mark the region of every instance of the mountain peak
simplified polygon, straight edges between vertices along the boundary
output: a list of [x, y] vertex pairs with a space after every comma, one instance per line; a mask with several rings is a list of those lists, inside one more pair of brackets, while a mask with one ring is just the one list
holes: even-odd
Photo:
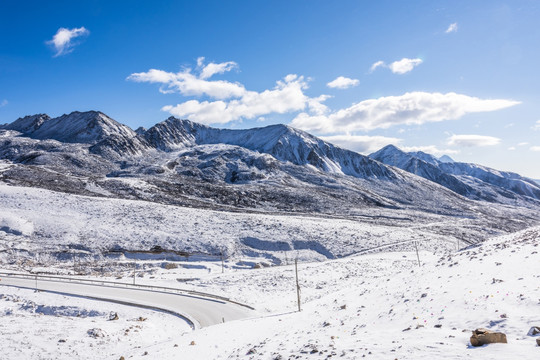
[[45, 114], [40, 114], [21, 118], [12, 123], [7, 125], [5, 129], [18, 131], [29, 137], [39, 139], [52, 139], [64, 142], [73, 143], [96, 143], [113, 134], [130, 137], [135, 136], [135, 132], [128, 127], [117, 122], [100, 111], [93, 110], [84, 112], [76, 111], [55, 118], [51, 118]]
[[444, 155], [440, 157], [437, 159], [441, 162], [446, 163], [453, 163], [455, 162], [452, 158], [447, 155]]

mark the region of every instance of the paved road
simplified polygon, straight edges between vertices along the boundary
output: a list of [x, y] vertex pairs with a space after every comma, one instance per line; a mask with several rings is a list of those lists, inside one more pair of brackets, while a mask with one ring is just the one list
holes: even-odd
[[[187, 319], [196, 328], [204, 327], [221, 323], [255, 316], [256, 312], [240, 305], [220, 300], [190, 295], [163, 292], [132, 288], [125, 288], [104, 286], [48, 280], [37, 279], [37, 290], [56, 292], [71, 295], [81, 296], [145, 307], [163, 310], [177, 314]], [[35, 289], [36, 285], [35, 279], [0, 276], [0, 285], [14, 286]]]

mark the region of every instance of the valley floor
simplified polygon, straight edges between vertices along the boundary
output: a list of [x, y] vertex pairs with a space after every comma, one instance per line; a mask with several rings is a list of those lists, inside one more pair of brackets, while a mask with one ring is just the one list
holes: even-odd
[[[527, 333], [532, 326], [540, 326], [540, 227], [521, 232], [493, 239], [478, 246], [451, 253], [420, 252], [421, 268], [414, 252], [378, 253], [322, 262], [299, 264], [302, 312], [296, 312], [294, 265], [287, 265], [254, 269], [236, 269], [227, 265], [222, 275], [220, 263], [203, 261], [141, 273], [138, 282], [197, 289], [226, 296], [253, 305], [263, 317], [226, 323], [193, 331], [180, 319], [168, 314], [86, 299], [0, 286], [0, 338], [3, 358], [18, 359], [116, 358], [195, 359], [319, 359], [335, 358], [358, 359], [456, 359], [460, 358], [495, 359], [538, 359], [540, 349]], [[509, 344], [493, 344], [478, 348], [470, 347], [471, 330], [482, 327], [506, 333]], [[119, 320], [109, 320], [110, 312], [117, 312]]]

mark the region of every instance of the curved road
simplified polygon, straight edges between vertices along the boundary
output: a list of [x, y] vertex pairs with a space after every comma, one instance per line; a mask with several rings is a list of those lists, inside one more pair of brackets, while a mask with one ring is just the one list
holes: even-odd
[[[92, 298], [137, 306], [162, 310], [176, 314], [186, 319], [195, 328], [204, 327], [221, 323], [255, 316], [256, 312], [240, 305], [222, 300], [186, 294], [180, 294], [144, 289], [115, 287], [45, 279], [38, 278], [37, 285], [38, 290]], [[12, 286], [32, 289], [36, 289], [36, 280], [30, 278], [0, 275], [0, 285]]]

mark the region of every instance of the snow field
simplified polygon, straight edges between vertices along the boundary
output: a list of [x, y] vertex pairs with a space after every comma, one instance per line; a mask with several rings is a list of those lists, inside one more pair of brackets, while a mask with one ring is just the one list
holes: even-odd
[[[534, 228], [522, 232], [493, 239], [481, 245], [443, 254], [421, 251], [419, 268], [415, 252], [377, 253], [315, 263], [299, 263], [299, 272], [303, 312], [296, 312], [294, 265], [288, 265], [254, 269], [226, 268], [222, 275], [219, 262], [200, 261], [189, 263], [198, 266], [158, 269], [137, 280], [158, 285], [190, 288], [226, 296], [250, 304], [265, 314], [260, 318], [228, 322], [192, 332], [169, 331], [166, 337], [157, 339], [160, 329], [140, 348], [133, 342], [118, 345], [126, 358], [195, 359], [322, 359], [334, 358], [355, 359], [457, 359], [471, 357], [482, 359], [538, 359], [538, 351], [534, 337], [526, 335], [530, 328], [540, 324], [540, 265], [538, 253], [540, 249], [540, 228]], [[477, 349], [469, 345], [470, 332], [480, 326], [507, 334], [508, 344], [492, 344]], [[9, 337], [10, 349], [19, 348], [22, 341], [41, 343], [43, 333], [35, 333], [26, 340], [16, 336]], [[89, 318], [69, 322], [68, 332], [83, 334], [90, 328], [86, 322]], [[92, 358], [88, 341], [71, 342], [80, 358]], [[56, 356], [57, 348], [50, 346], [41, 350], [51, 358]], [[24, 321], [9, 326], [11, 333], [19, 332]], [[39, 303], [48, 304], [54, 300], [43, 293], [31, 294], [45, 297]], [[110, 336], [110, 344], [121, 341], [122, 336]], [[99, 327], [109, 334], [114, 333], [100, 323]], [[31, 316], [24, 312], [22, 318]]]
[[[540, 323], [540, 264], [538, 254], [540, 239], [540, 229], [495, 239], [481, 246], [442, 257], [426, 252], [421, 252], [422, 267], [418, 266], [415, 253], [393, 253], [369, 255], [314, 264], [301, 264], [299, 268], [304, 311], [295, 313], [296, 297], [291, 266], [243, 271], [245, 276], [235, 273], [200, 278], [197, 287], [233, 294], [259, 308], [271, 312], [267, 317], [221, 325], [184, 335], [184, 345], [194, 340], [197, 345], [175, 349], [155, 347], [148, 351], [158, 357], [173, 358], [181, 351], [186, 358], [203, 359], [266, 359], [327, 358], [336, 357], [350, 359], [366, 358], [377, 359], [454, 359], [470, 357], [482, 359], [538, 359], [538, 351], [534, 337], [527, 336], [528, 329]], [[478, 348], [470, 347], [471, 330], [482, 327], [507, 333], [508, 344], [494, 344]]]
[[165, 249], [215, 254], [223, 253], [227, 256], [266, 257], [270, 262], [280, 263], [287, 258], [300, 257], [304, 261], [323, 260], [352, 254], [362, 249], [369, 249], [401, 242], [401, 249], [413, 249], [410, 240], [421, 240], [425, 249], [442, 251], [455, 248], [456, 240], [430, 231], [442, 225], [450, 228], [465, 220], [451, 217], [440, 219], [436, 226], [402, 226], [401, 222], [394, 225], [388, 224], [389, 220], [353, 220], [284, 215], [275, 215], [223, 212], [170, 206], [141, 201], [95, 198], [60, 193], [39, 189], [0, 185], [0, 219], [7, 219], [17, 225], [8, 225], [17, 231], [7, 232], [0, 245], [9, 250], [25, 250], [44, 256], [73, 246], [87, 250], [91, 255], [117, 247], [129, 250], [148, 250], [157, 245]]

